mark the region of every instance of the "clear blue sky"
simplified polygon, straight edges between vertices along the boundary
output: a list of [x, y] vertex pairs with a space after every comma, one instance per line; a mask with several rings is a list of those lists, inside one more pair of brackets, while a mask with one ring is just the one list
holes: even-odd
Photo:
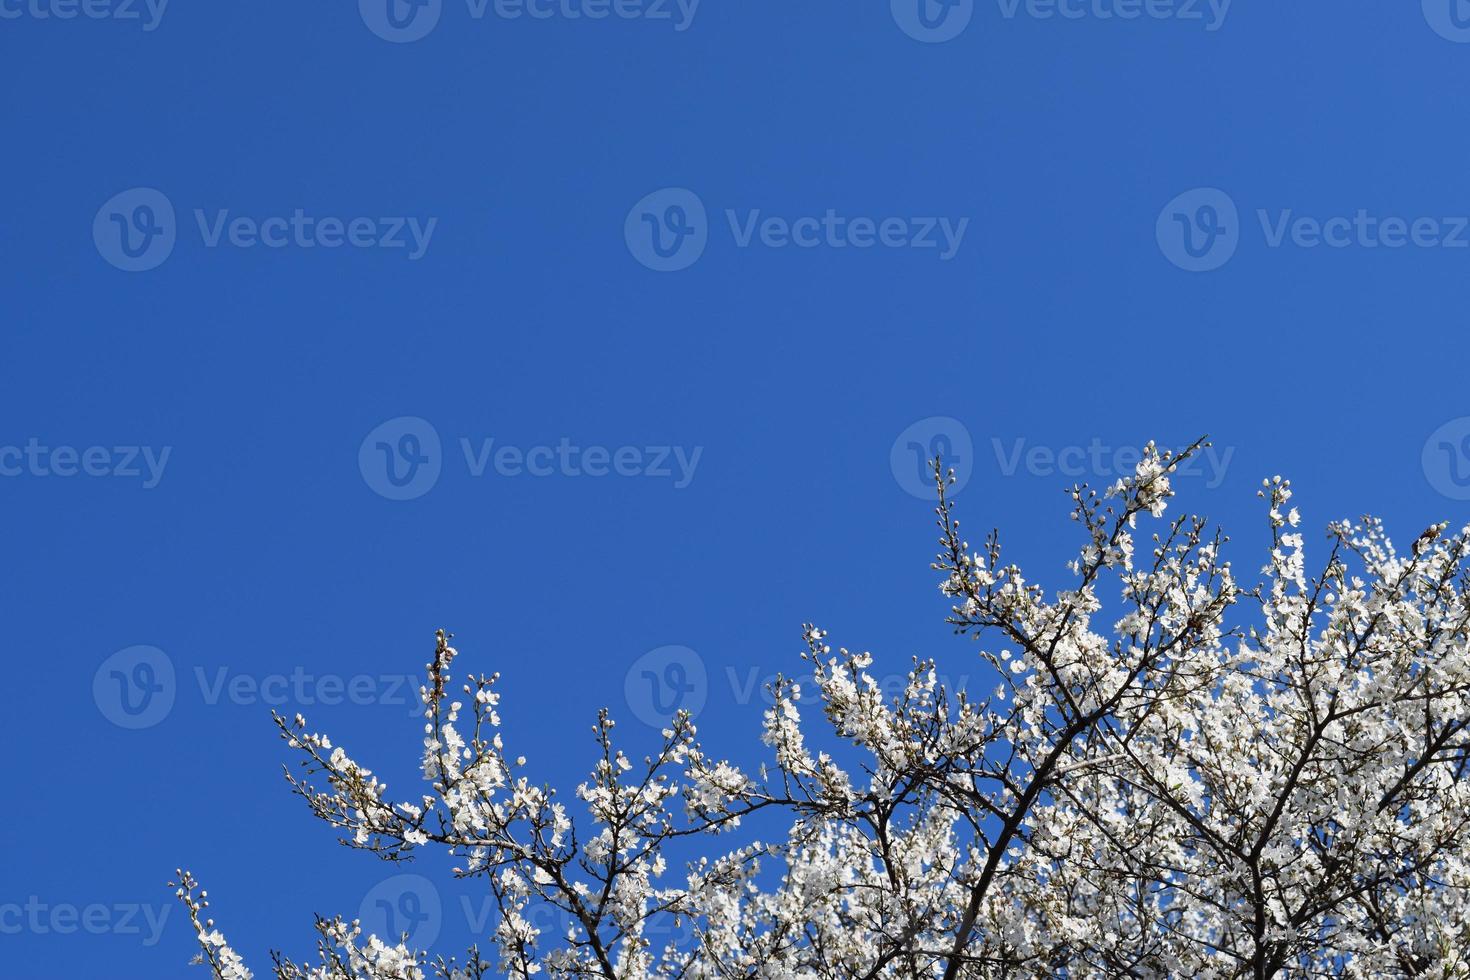
[[[260, 972], [270, 947], [309, 952], [311, 914], [414, 907], [383, 865], [339, 846], [284, 789], [268, 709], [300, 710], [406, 794], [413, 794], [419, 732], [398, 677], [419, 672], [438, 626], [455, 630], [464, 668], [502, 671], [508, 742], [567, 791], [592, 762], [588, 725], [608, 703], [634, 750], [650, 740], [639, 716], [682, 697], [698, 700], [705, 745], [752, 759], [761, 705], [749, 682], [795, 668], [805, 620], [899, 671], [912, 654], [937, 655], [951, 678], [979, 675], [972, 647], [949, 636], [931, 570], [932, 514], [913, 494], [911, 444], [952, 446], [967, 477], [961, 515], [976, 532], [997, 524], [1032, 577], [1060, 587], [1075, 535], [1060, 488], [1077, 478], [1111, 480], [1117, 448], [1214, 436], [1217, 463], [1182, 481], [1183, 501], [1226, 523], [1242, 570], [1260, 565], [1262, 475], [1291, 475], [1308, 525], [1375, 511], [1407, 541], [1434, 520], [1467, 518], [1466, 282], [1470, 282], [1470, 132], [1462, 122], [1470, 34], [1445, 3], [1310, 2], [1219, 6], [1098, 0], [1066, 7], [981, 0], [949, 10], [879, 3], [624, 3], [603, 20], [444, 0], [436, 11], [335, 3], [173, 4], [88, 0], [87, 11], [140, 16], [61, 19], [69, 0], [0, 0], [4, 204], [0, 242], [0, 611], [9, 682], [0, 686], [6, 816], [0, 823], [0, 961], [10, 977], [185, 977], [192, 935], [163, 883], [184, 863], [206, 882], [222, 925]], [[481, 894], [428, 861], [439, 932], [446, 950], [470, 940]]]

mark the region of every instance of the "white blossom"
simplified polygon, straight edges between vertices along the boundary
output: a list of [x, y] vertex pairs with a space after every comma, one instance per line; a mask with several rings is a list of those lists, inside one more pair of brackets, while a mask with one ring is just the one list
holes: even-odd
[[[815, 697], [784, 677], [774, 682], [761, 733], [769, 761], [754, 772], [706, 754], [686, 713], [670, 719], [653, 754], [636, 759], [617, 746], [606, 710], [592, 728], [596, 757], [571, 806], [518, 772], [526, 759], [507, 755], [499, 729], [497, 675], [469, 677], [460, 702], [447, 694], [455, 651], [441, 631], [422, 692], [425, 722], [421, 761], [427, 791], [396, 802], [376, 777], [298, 717], [276, 723], [303, 766], [290, 785], [349, 845], [398, 861], [427, 846], [456, 856], [460, 875], [484, 882], [500, 912], [484, 937], [494, 962], [472, 949], [463, 963], [438, 959], [339, 919], [318, 919], [319, 966], [277, 960], [279, 980], [553, 977], [769, 978], [1348, 977], [1469, 978], [1470, 812], [1470, 530], [1433, 525], [1402, 555], [1375, 519], [1331, 524], [1326, 548], [1311, 563], [1287, 480], [1264, 482], [1270, 541], [1260, 583], [1241, 585], [1225, 557], [1226, 537], [1198, 516], [1166, 518], [1173, 474], [1198, 444], [1178, 456], [1150, 446], [1135, 471], [1102, 494], [1074, 487], [1071, 516], [1084, 533], [1064, 587], [1051, 594], [1002, 561], [998, 534], [976, 552], [962, 536], [940, 478], [938, 570], [955, 631], [983, 642], [983, 701], [941, 683], [935, 661], [914, 659], [899, 693], [884, 694], [870, 654], [831, 649], [821, 628], [803, 627]], [[181, 870], [178, 890], [198, 933], [199, 959], [221, 980], [252, 977], [209, 918], [193, 876]]]

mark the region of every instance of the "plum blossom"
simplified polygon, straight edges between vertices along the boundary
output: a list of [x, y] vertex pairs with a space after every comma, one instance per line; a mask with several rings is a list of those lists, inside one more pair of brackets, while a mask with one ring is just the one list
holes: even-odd
[[[528, 778], [500, 732], [498, 675], [469, 675], [450, 696], [455, 649], [441, 630], [424, 684], [423, 792], [404, 800], [299, 716], [275, 722], [300, 764], [289, 785], [348, 845], [397, 862], [426, 847], [448, 853], [493, 895], [499, 914], [463, 962], [434, 957], [340, 919], [317, 919], [317, 966], [275, 957], [277, 980], [477, 980], [486, 976], [807, 980], [1101, 977], [1470, 977], [1470, 563], [1470, 529], [1433, 524], [1402, 554], [1376, 519], [1333, 522], [1319, 555], [1308, 549], [1288, 480], [1266, 480], [1268, 555], [1256, 583], [1237, 581], [1223, 532], [1196, 515], [1169, 516], [1172, 477], [1202, 442], [1177, 455], [1150, 445], [1135, 473], [1103, 491], [1073, 487], [1071, 515], [1083, 534], [1066, 580], [1051, 592], [1004, 560], [996, 532], [976, 551], [963, 536], [937, 465], [940, 588], [952, 603], [947, 621], [992, 669], [973, 693], [945, 685], [934, 660], [913, 659], [902, 690], [886, 694], [873, 677], [874, 654], [829, 647], [824, 629], [802, 627], [814, 691], [778, 677], [763, 718], [759, 767], [709, 755], [687, 713], [671, 717], [652, 752], [637, 758], [618, 744], [609, 711], [595, 720], [593, 767], [568, 802]], [[218, 980], [253, 977], [205, 912], [207, 897], [183, 870], [176, 887], [196, 929], [199, 957]]]

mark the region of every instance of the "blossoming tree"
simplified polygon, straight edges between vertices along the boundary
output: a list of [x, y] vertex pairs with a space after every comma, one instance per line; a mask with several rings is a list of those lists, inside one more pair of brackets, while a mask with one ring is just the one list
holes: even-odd
[[[655, 754], [636, 761], [620, 751], [606, 710], [595, 725], [597, 760], [574, 805], [525, 777], [499, 730], [497, 675], [469, 675], [451, 695], [455, 650], [441, 631], [423, 690], [425, 793], [393, 799], [374, 775], [299, 717], [275, 720], [302, 767], [290, 785], [350, 845], [398, 861], [423, 848], [444, 848], [459, 861], [458, 876], [481, 879], [500, 912], [493, 934], [461, 960], [433, 959], [395, 937], [365, 936], [355, 922], [319, 918], [316, 965], [275, 957], [278, 980], [528, 977], [685, 978], [1275, 977], [1470, 977], [1470, 785], [1465, 778], [1470, 751], [1470, 526], [1454, 534], [1435, 524], [1400, 554], [1376, 520], [1331, 525], [1323, 555], [1310, 573], [1288, 482], [1265, 483], [1272, 546], [1256, 585], [1243, 585], [1224, 556], [1226, 538], [1198, 516], [1165, 517], [1171, 476], [1199, 444], [1177, 455], [1150, 447], [1135, 473], [1100, 494], [1081, 486], [1070, 494], [1083, 541], [1065, 588], [1051, 595], [1003, 560], [997, 534], [974, 551], [962, 535], [936, 462], [941, 584], [956, 632], [979, 637], [996, 686], [982, 695], [942, 685], [933, 661], [914, 662], [901, 695], [884, 697], [865, 654], [830, 649], [820, 628], [804, 630], [816, 691], [778, 679], [763, 723], [769, 763], [750, 773], [706, 753], [688, 716], [672, 717]], [[198, 933], [202, 960], [219, 980], [252, 976], [207, 915], [207, 896], [184, 870], [176, 886]], [[534, 910], [551, 907], [568, 925], [554, 934], [533, 926]], [[809, 732], [810, 703], [820, 707], [827, 730]]]

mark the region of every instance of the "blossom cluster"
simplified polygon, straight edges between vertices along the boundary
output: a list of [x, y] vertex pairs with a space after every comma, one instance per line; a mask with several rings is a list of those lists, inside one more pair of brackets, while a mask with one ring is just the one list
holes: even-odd
[[[305, 968], [277, 955], [279, 980], [418, 980], [425, 977], [783, 978], [1270, 977], [1470, 977], [1470, 780], [1470, 529], [1432, 525], [1402, 554], [1375, 519], [1330, 524], [1323, 556], [1311, 567], [1289, 481], [1265, 481], [1270, 552], [1254, 583], [1245, 585], [1225, 557], [1227, 538], [1200, 516], [1167, 517], [1172, 476], [1200, 443], [1177, 455], [1150, 446], [1133, 475], [1102, 491], [1073, 487], [1071, 515], [1084, 537], [1065, 587], [1051, 594], [1003, 559], [997, 533], [974, 550], [962, 535], [937, 462], [939, 553], [935, 563], [956, 633], [976, 638], [995, 679], [987, 692], [946, 689], [932, 660], [915, 660], [900, 693], [879, 689], [870, 654], [829, 647], [825, 630], [804, 627], [814, 692], [778, 678], [762, 726], [767, 762], [751, 772], [706, 752], [687, 713], [671, 718], [654, 752], [635, 761], [619, 748], [606, 710], [592, 729], [598, 756], [571, 804], [529, 778], [500, 732], [498, 675], [469, 676], [451, 696], [454, 648], [441, 630], [422, 690], [424, 792], [404, 800], [299, 716], [276, 721], [302, 768], [288, 777], [295, 792], [351, 846], [399, 861], [426, 847], [454, 855], [459, 876], [482, 879], [499, 907], [493, 931], [459, 963], [405, 947], [401, 937], [364, 937], [357, 922], [317, 920], [319, 964]], [[249, 980], [251, 974], [203, 912], [207, 899], [183, 871], [178, 887], [215, 980]], [[566, 929], [541, 930], [541, 907], [557, 909]]]

